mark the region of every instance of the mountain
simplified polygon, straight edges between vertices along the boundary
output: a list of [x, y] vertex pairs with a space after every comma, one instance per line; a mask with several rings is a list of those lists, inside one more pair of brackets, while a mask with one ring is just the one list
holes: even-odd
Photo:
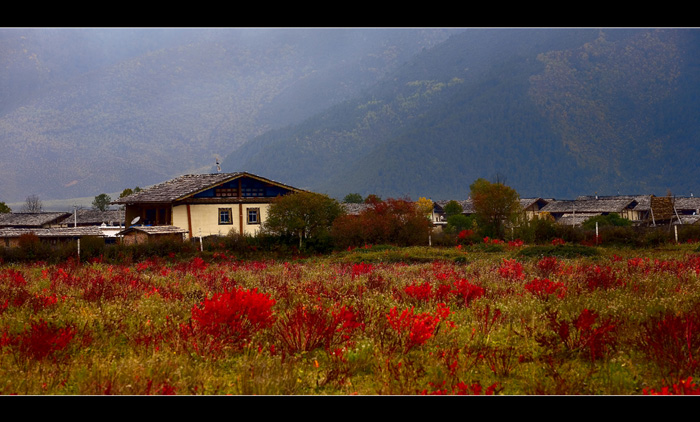
[[363, 92], [424, 49], [430, 49], [461, 29], [436, 29], [232, 28], [5, 28], [0, 30], [0, 202], [20, 201], [32, 194], [45, 200], [92, 196], [139, 186], [144, 187], [186, 173], [211, 172], [216, 160], [235, 152], [240, 145], [268, 131], [295, 124]]
[[352, 192], [390, 197], [457, 199], [468, 197], [469, 185], [478, 178], [501, 179], [524, 196], [573, 197], [583, 194], [689, 194], [699, 189], [694, 177], [700, 157], [698, 109], [700, 105], [700, 31], [693, 29], [520, 29], [467, 29], [418, 54], [359, 95], [332, 106], [302, 122], [266, 132], [244, 144], [222, 162], [224, 171], [245, 170], [340, 198]]

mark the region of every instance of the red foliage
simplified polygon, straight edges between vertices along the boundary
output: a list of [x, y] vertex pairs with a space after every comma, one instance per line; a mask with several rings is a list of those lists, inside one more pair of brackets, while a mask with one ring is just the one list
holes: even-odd
[[275, 332], [279, 340], [287, 352], [294, 353], [305, 351], [311, 351], [321, 347], [328, 351], [340, 347], [350, 340], [354, 332], [364, 326], [358, 319], [352, 309], [343, 306], [337, 311], [330, 310], [319, 306], [310, 308], [299, 305], [278, 321]]
[[387, 319], [392, 329], [401, 336], [404, 346], [404, 354], [413, 348], [424, 344], [426, 341], [434, 336], [440, 323], [446, 320], [450, 313], [449, 308], [443, 304], [438, 304], [435, 315], [426, 312], [418, 314], [414, 314], [414, 308], [404, 309], [400, 314], [396, 307], [392, 308], [387, 315]]
[[669, 313], [652, 319], [644, 324], [638, 345], [648, 358], [666, 371], [679, 378], [689, 374], [694, 374], [700, 367], [700, 318], [700, 312], [695, 311], [682, 314]]
[[522, 280], [525, 276], [523, 272], [523, 265], [514, 259], [509, 259], [511, 260], [504, 259], [501, 265], [498, 270], [499, 275], [505, 278], [512, 280]]
[[192, 315], [190, 323], [182, 325], [181, 332], [185, 337], [191, 339], [193, 347], [197, 350], [202, 350], [206, 349], [214, 352], [226, 345], [235, 348], [241, 348], [249, 342], [253, 334], [258, 330], [270, 327], [274, 324], [275, 318], [272, 311], [275, 301], [265, 294], [260, 293], [255, 289], [251, 290], [235, 289], [234, 290], [216, 294], [210, 299], [205, 299], [200, 306], [193, 307], [191, 311]]
[[36, 360], [42, 360], [50, 358], [56, 360], [60, 358], [60, 353], [66, 349], [73, 339], [77, 331], [72, 326], [60, 327], [55, 327], [50, 325], [42, 319], [37, 322], [32, 322], [30, 328], [19, 334], [15, 335], [11, 335], [5, 331], [0, 342], [0, 346], [10, 346], [21, 358], [30, 358]]
[[468, 280], [464, 279], [458, 279], [453, 284], [453, 293], [462, 299], [464, 306], [468, 306], [474, 300], [484, 296], [485, 290], [481, 287], [477, 285], [473, 284]]
[[588, 309], [584, 309], [577, 318], [571, 321], [558, 320], [556, 313], [549, 314], [550, 323], [550, 327], [556, 334], [554, 338], [548, 338], [545, 336], [539, 336], [535, 339], [542, 345], [553, 349], [563, 345], [567, 350], [579, 352], [578, 351], [587, 353], [592, 362], [603, 357], [616, 345], [615, 335], [616, 326], [610, 319], [600, 322], [597, 313]]
[[526, 290], [541, 300], [546, 301], [552, 296], [556, 296], [558, 298], [563, 298], [566, 294], [566, 286], [560, 282], [553, 282], [548, 279], [538, 279], [536, 278], [524, 285], [525, 290]]
[[658, 391], [653, 389], [645, 388], [643, 390], [643, 395], [700, 395], [700, 388], [696, 384], [692, 382], [692, 377], [688, 377], [688, 378], [679, 382], [675, 384], [671, 387], [665, 386]]
[[373, 201], [368, 208], [356, 215], [346, 215], [338, 218], [334, 221], [332, 232], [337, 244], [343, 248], [352, 247], [357, 247], [368, 244], [393, 244], [401, 246], [408, 246], [420, 244], [425, 244], [432, 229], [432, 224], [412, 201], [405, 199], [390, 199], [383, 201]]

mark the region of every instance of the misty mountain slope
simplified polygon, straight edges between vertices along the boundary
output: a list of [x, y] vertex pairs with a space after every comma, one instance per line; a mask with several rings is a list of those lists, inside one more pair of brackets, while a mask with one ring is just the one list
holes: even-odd
[[[580, 194], [651, 193], [664, 195], [667, 189], [688, 195], [696, 184], [690, 176], [696, 171], [699, 154], [697, 114], [698, 104], [698, 30], [545, 30], [479, 31], [459, 33], [398, 69], [367, 95], [343, 105], [344, 119], [337, 107], [298, 126], [262, 136], [260, 144], [226, 163], [341, 198], [349, 192], [387, 196], [430, 196], [434, 199], [465, 198], [469, 184], [479, 177], [503, 177], [524, 196], [572, 197]], [[365, 130], [369, 123], [380, 130]]]
[[156, 183], [184, 173], [211, 171], [217, 156], [222, 158], [249, 139], [266, 131], [303, 119], [356, 94], [420, 50], [439, 42], [458, 30], [398, 30], [212, 29], [130, 29], [126, 30], [104, 29], [0, 30], [0, 50], [5, 72], [0, 72], [0, 85], [3, 89], [3, 107], [0, 111], [0, 180], [0, 201], [19, 201], [33, 193], [45, 199], [88, 196]]

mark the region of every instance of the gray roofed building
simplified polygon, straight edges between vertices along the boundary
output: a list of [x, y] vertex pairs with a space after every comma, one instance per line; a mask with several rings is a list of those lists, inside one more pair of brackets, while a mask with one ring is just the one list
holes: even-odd
[[28, 234], [35, 234], [40, 240], [52, 242], [67, 241], [77, 239], [86, 236], [104, 237], [102, 231], [97, 227], [66, 227], [44, 228], [0, 228], [0, 244], [9, 247], [17, 246], [19, 238], [23, 235]]
[[170, 203], [181, 200], [226, 182], [246, 176], [264, 180], [289, 189], [299, 191], [299, 189], [288, 186], [245, 172], [237, 172], [233, 173], [197, 174], [184, 175], [176, 178], [153, 186], [111, 202], [113, 204], [160, 203]]
[[71, 214], [70, 213], [64, 212], [41, 212], [39, 213], [0, 213], [0, 228], [38, 228], [59, 227], [62, 220]]
[[61, 221], [61, 225], [66, 226], [73, 226], [77, 224], [77, 226], [99, 226], [103, 224], [110, 226], [120, 226], [124, 225], [124, 221], [125, 214], [124, 210], [109, 210], [103, 211], [91, 209], [82, 209], [68, 216], [68, 217]]
[[111, 203], [125, 205], [125, 228], [135, 224], [146, 226], [174, 226], [186, 229], [189, 239], [196, 236], [225, 235], [234, 230], [242, 234], [254, 234], [258, 232], [267, 216], [267, 210], [275, 198], [291, 193], [305, 191], [246, 172], [223, 173], [184, 175], [142, 190]]

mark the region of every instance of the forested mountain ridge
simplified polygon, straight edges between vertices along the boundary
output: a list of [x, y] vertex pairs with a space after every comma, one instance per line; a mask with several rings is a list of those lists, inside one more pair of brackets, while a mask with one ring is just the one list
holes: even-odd
[[700, 154], [698, 111], [700, 80], [698, 61], [700, 44], [697, 30], [673, 29], [467, 29], [406, 63], [361, 96], [332, 107], [298, 125], [266, 133], [246, 144], [224, 162], [224, 169], [244, 169], [341, 198], [349, 192], [387, 196], [429, 196], [433, 199], [466, 198], [470, 183], [480, 177], [491, 178], [497, 175], [525, 196], [572, 197], [582, 194], [652, 193], [663, 196], [667, 191], [687, 195], [698, 187], [693, 177]]
[[0, 202], [20, 201], [34, 193], [46, 200], [87, 196], [157, 183], [183, 173], [211, 171], [217, 157], [222, 158], [249, 139], [268, 130], [298, 122], [359, 93], [423, 49], [432, 47], [460, 29], [372, 29], [352, 30], [334, 29], [144, 28], [46, 29], [0, 28], [0, 149]]

